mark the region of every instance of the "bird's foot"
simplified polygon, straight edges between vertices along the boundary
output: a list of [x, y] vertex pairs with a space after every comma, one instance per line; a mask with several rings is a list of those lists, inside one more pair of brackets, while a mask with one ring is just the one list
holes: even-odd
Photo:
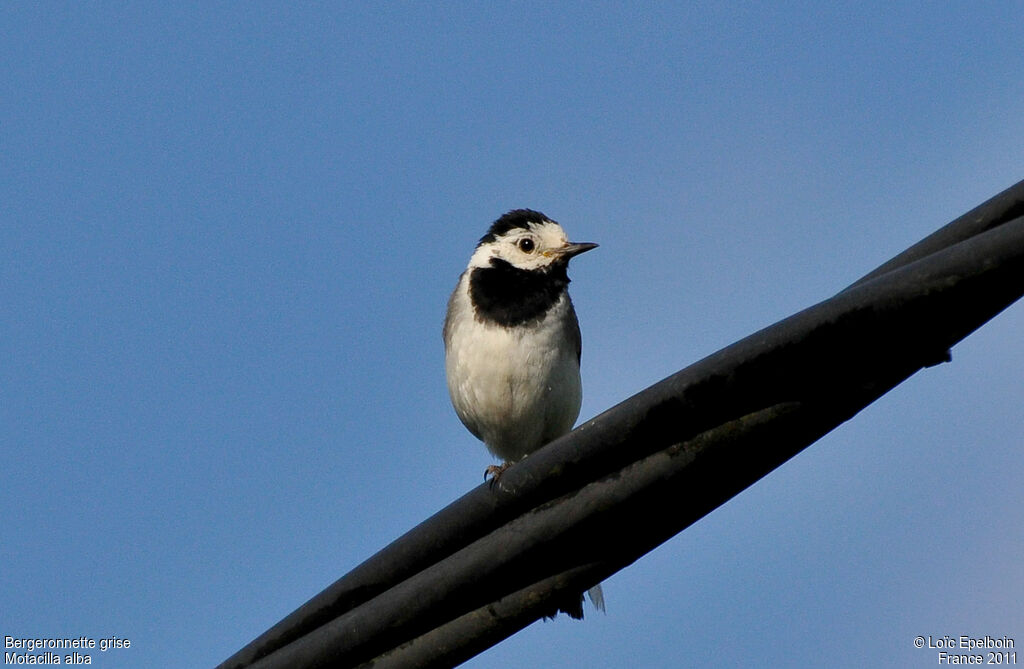
[[507, 469], [511, 466], [512, 462], [505, 462], [501, 465], [490, 465], [485, 469], [484, 476], [485, 481], [489, 479], [490, 484], [492, 487], [496, 484], [503, 473]]

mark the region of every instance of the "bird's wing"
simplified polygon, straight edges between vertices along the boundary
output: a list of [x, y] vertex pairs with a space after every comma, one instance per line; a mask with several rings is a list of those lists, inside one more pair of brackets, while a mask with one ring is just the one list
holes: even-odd
[[582, 344], [581, 333], [577, 316], [576, 315], [575, 310], [572, 306], [570, 300], [570, 307], [569, 311], [570, 319], [569, 335], [571, 342], [575, 345], [575, 349], [577, 354], [577, 363], [581, 361]]

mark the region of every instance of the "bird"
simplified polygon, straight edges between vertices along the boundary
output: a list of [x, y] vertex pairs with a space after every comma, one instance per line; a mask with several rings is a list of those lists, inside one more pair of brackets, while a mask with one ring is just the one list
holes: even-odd
[[[543, 213], [530, 209], [512, 209], [493, 222], [476, 246], [449, 299], [443, 327], [447, 384], [452, 404], [463, 425], [504, 463], [486, 468], [493, 484], [507, 467], [572, 429], [581, 409], [582, 391], [580, 371], [581, 331], [569, 292], [568, 264], [571, 259], [598, 246], [594, 243], [571, 243], [562, 227]], [[604, 610], [603, 593], [599, 584], [587, 592], [596, 609]], [[558, 607], [574, 618], [582, 618], [582, 600]]]

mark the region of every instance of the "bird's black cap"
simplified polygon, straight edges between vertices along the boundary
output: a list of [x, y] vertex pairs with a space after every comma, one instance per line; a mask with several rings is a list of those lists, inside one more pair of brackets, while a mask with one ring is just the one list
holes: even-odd
[[495, 221], [491, 226], [485, 236], [480, 239], [480, 244], [492, 242], [498, 237], [516, 228], [527, 229], [532, 222], [536, 224], [551, 220], [542, 213], [534, 210], [526, 209], [517, 209], [508, 212]]

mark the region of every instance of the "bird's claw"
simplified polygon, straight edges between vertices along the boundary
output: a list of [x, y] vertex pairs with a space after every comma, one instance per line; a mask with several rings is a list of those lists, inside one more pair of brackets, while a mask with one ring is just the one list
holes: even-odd
[[490, 485], [493, 487], [507, 468], [513, 464], [510, 462], [506, 462], [501, 465], [491, 465], [486, 468], [484, 474], [484, 480], [487, 481], [489, 476]]

